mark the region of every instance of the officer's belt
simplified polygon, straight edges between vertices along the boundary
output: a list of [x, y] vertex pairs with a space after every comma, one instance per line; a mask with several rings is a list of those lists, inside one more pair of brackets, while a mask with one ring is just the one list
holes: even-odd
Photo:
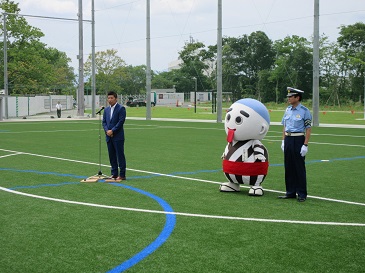
[[289, 132], [285, 132], [285, 136], [304, 136], [304, 132], [292, 132], [294, 133]]

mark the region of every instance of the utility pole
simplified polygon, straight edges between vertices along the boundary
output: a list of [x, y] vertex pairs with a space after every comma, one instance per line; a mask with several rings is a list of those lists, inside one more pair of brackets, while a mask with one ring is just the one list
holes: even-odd
[[313, 93], [312, 97], [313, 105], [313, 126], [319, 126], [319, 0], [314, 0], [314, 19], [313, 52]]
[[151, 67], [150, 38], [150, 0], [147, 0], [146, 17], [146, 66], [147, 64], [146, 73], [146, 93], [147, 97], [146, 110], [146, 120], [151, 120]]
[[195, 86], [194, 99], [194, 113], [196, 113], [197, 109], [196, 110], [197, 106], [196, 108], [197, 98], [197, 78], [195, 77], [193, 78], [195, 82]]
[[218, 16], [217, 47], [217, 123], [221, 123], [222, 121], [222, 0], [218, 0]]
[[79, 13], [78, 11], [79, 27], [79, 53], [78, 57], [79, 61], [79, 85], [77, 99], [78, 97], [78, 107], [77, 116], [83, 117], [84, 115], [85, 106], [84, 99], [84, 78], [83, 57], [83, 17], [82, 4], [82, 0], [79, 0], [79, 6], [78, 4]]
[[[92, 0], [92, 43], [92, 86], [92, 117], [94, 117], [96, 116], [95, 101], [96, 91], [95, 66], [95, 17], [94, 0]], [[100, 99], [99, 102], [100, 104]]]
[[7, 14], [5, 11], [3, 14], [3, 34], [4, 52], [4, 82], [5, 108], [5, 119], [8, 119], [8, 82], [7, 59], [7, 30], [6, 26]]

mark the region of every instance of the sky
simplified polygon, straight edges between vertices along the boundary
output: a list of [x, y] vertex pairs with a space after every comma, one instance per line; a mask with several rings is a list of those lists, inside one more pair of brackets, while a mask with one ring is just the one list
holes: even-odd
[[[150, 0], [151, 69], [157, 72], [167, 71], [169, 63], [178, 59], [179, 53], [187, 42], [191, 40], [202, 42], [207, 46], [217, 44], [217, 36], [218, 0]], [[310, 40], [313, 35], [313, 22], [314, 0], [222, 0], [222, 28], [223, 36], [238, 37], [257, 31], [263, 31], [273, 41], [294, 35], [304, 37]], [[146, 6], [147, 0], [94, 0], [95, 14], [95, 51], [105, 51], [109, 49], [115, 49], [126, 64], [134, 66], [146, 64]], [[78, 65], [77, 55], [79, 54], [79, 27], [77, 19], [79, 0], [14, 0], [19, 3], [20, 14], [24, 15], [29, 24], [40, 29], [46, 35], [40, 40], [50, 46], [64, 52], [72, 59], [72, 66], [77, 69]], [[357, 22], [365, 22], [365, 0], [319, 0], [320, 10], [320, 35], [328, 36], [330, 41], [335, 42], [339, 34], [339, 26], [344, 25], [351, 25]], [[83, 55], [85, 61], [92, 51], [91, 0], [83, 0]], [[74, 20], [63, 20], [51, 18], [39, 18], [33, 16], [65, 18]]]

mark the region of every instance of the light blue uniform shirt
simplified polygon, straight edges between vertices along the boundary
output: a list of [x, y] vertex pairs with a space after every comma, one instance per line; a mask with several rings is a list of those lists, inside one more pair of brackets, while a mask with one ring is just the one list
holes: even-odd
[[305, 132], [305, 129], [311, 127], [312, 117], [310, 112], [309, 109], [304, 106], [301, 103], [294, 108], [291, 105], [287, 107], [281, 122], [285, 127], [285, 131], [287, 132], [296, 133], [301, 132]]

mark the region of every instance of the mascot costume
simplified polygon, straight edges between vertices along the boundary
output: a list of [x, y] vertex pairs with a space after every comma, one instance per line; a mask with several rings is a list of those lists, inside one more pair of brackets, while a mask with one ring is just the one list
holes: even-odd
[[251, 186], [249, 193], [250, 196], [262, 196], [264, 192], [261, 185], [267, 174], [269, 162], [267, 150], [260, 140], [264, 138], [268, 132], [270, 121], [269, 113], [266, 107], [260, 102], [254, 99], [245, 98], [237, 101], [231, 105], [227, 112], [225, 119], [225, 131], [227, 135], [227, 141], [228, 143], [222, 156], [223, 160], [223, 171], [226, 177], [229, 182], [220, 184], [220, 192], [236, 192], [240, 191], [240, 184], [246, 184]]

